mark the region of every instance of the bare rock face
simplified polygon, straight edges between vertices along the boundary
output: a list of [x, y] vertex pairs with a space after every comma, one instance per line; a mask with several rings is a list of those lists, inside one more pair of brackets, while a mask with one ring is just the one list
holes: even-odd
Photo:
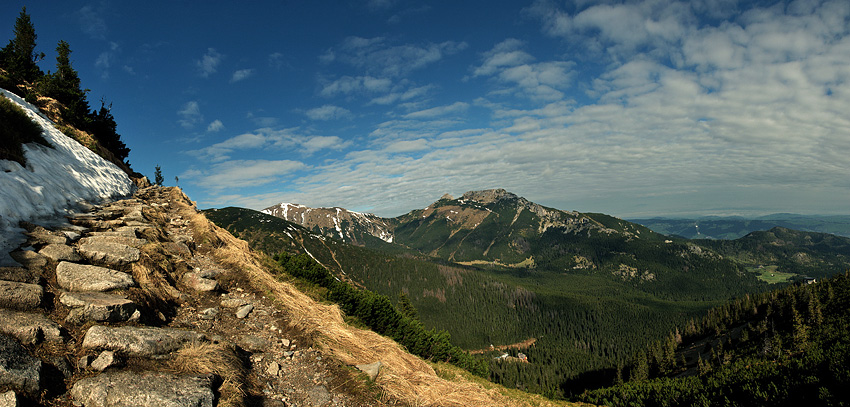
[[69, 307], [71, 311], [66, 319], [67, 322], [76, 323], [81, 323], [85, 321], [110, 322], [117, 322], [129, 320], [137, 310], [136, 304], [122, 296], [96, 292], [85, 292], [79, 293], [69, 292], [65, 292], [60, 295], [60, 302]]
[[135, 232], [131, 231], [120, 232], [109, 235], [101, 233], [80, 239], [79, 243], [84, 245], [87, 244], [95, 244], [110, 243], [127, 245], [135, 248], [139, 248], [148, 242], [146, 239], [135, 238]]
[[130, 275], [103, 267], [87, 265], [83, 265], [67, 262], [60, 262], [56, 269], [57, 283], [64, 289], [72, 291], [106, 291], [114, 289], [126, 288], [136, 284]]
[[60, 342], [64, 341], [61, 329], [59, 325], [41, 314], [0, 309], [0, 333], [10, 335], [16, 338], [23, 343], [28, 344], [36, 344], [45, 340], [52, 342]]
[[368, 376], [371, 381], [374, 381], [378, 375], [383, 364], [379, 361], [373, 363], [356, 365], [356, 368], [360, 370]]
[[217, 281], [211, 278], [207, 278], [205, 273], [188, 272], [184, 274], [181, 280], [186, 286], [195, 291], [200, 292], [208, 292], [217, 290], [219, 286]]
[[504, 199], [518, 199], [518, 196], [503, 189], [490, 189], [492, 190], [472, 191], [464, 193], [460, 199], [474, 201], [484, 204], [495, 202]]
[[0, 387], [9, 387], [17, 391], [29, 394], [37, 394], [40, 386], [42, 366], [42, 362], [38, 359], [30, 355], [28, 351], [19, 343], [14, 339], [6, 335], [0, 334]]
[[106, 349], [116, 351], [124, 355], [133, 356], [150, 357], [165, 354], [179, 350], [185, 345], [203, 340], [205, 336], [196, 332], [170, 328], [140, 327], [125, 326], [112, 328], [103, 326], [92, 326], [87, 332], [84, 338], [82, 346], [87, 349]]
[[90, 407], [213, 407], [214, 395], [210, 378], [193, 376], [183, 376], [164, 373], [155, 373], [151, 372], [141, 373], [124, 371], [115, 373], [107, 373], [83, 379], [75, 383], [70, 393], [72, 398], [77, 402]]
[[35, 284], [23, 283], [10, 281], [0, 280], [0, 307], [4, 308], [22, 310], [28, 310], [37, 308], [41, 304], [44, 294], [44, 290], [42, 286]]

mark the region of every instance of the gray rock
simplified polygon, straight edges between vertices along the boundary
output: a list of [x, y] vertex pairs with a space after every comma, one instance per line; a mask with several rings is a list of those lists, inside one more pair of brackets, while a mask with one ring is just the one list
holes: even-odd
[[102, 351], [99, 355], [90, 365], [93, 369], [101, 372], [105, 370], [110, 367], [115, 367], [120, 366], [122, 362], [120, 358], [112, 351]]
[[0, 333], [13, 336], [23, 343], [28, 344], [36, 344], [46, 340], [50, 342], [59, 343], [64, 341], [60, 325], [54, 322], [43, 315], [35, 313], [13, 311], [0, 309]]
[[94, 262], [102, 262], [111, 265], [124, 265], [138, 261], [140, 257], [140, 251], [136, 248], [125, 244], [106, 242], [100, 242], [96, 243], [91, 243], [81, 244], [78, 248], [78, 252], [86, 258]]
[[130, 231], [114, 235], [97, 234], [80, 239], [79, 243], [82, 245], [89, 244], [98, 244], [111, 243], [125, 245], [137, 248], [140, 248], [147, 243], [146, 239], [135, 238], [135, 232], [131, 230]]
[[129, 300], [124, 296], [109, 294], [98, 292], [63, 292], [60, 296], [60, 302], [72, 309], [65, 322], [77, 323], [81, 323], [85, 321], [112, 322], [117, 322], [130, 320], [133, 315], [137, 310], [136, 304]]
[[0, 394], [0, 407], [16, 407], [20, 406], [18, 398], [15, 392], [10, 390], [8, 392]]
[[29, 352], [14, 339], [8, 336], [0, 334], [0, 387], [9, 387], [15, 390], [30, 394], [36, 394], [40, 391], [40, 386], [42, 367], [42, 362], [38, 359], [29, 354]]
[[82, 347], [88, 349], [106, 349], [116, 351], [124, 355], [133, 356], [149, 357], [166, 354], [176, 351], [188, 344], [203, 340], [205, 336], [196, 332], [170, 328], [140, 327], [133, 327], [129, 326], [119, 327], [92, 326], [85, 335]]
[[108, 231], [96, 232], [90, 233], [89, 237], [100, 237], [107, 236], [116, 237], [116, 236], [120, 237], [135, 238], [137, 237], [135, 228], [123, 226], [116, 229]]
[[219, 288], [217, 280], [202, 277], [201, 273], [189, 272], [184, 274], [181, 280], [187, 287], [197, 292], [208, 292], [217, 290]]
[[146, 372], [140, 373], [123, 371], [121, 372], [100, 374], [94, 377], [85, 378], [75, 383], [70, 392], [71, 398], [87, 407], [213, 407], [214, 395], [210, 377], [183, 376], [164, 373]]
[[251, 352], [264, 352], [269, 346], [269, 341], [264, 338], [258, 336], [252, 335], [244, 335], [238, 338], [237, 344], [244, 349]]
[[50, 359], [50, 361], [55, 368], [60, 372], [61, 372], [66, 379], [71, 377], [74, 373], [71, 365], [65, 357], [61, 356], [55, 356]]
[[239, 308], [236, 312], [236, 317], [240, 319], [246, 318], [251, 311], [252, 311], [254, 307], [252, 304], [248, 304]]
[[64, 231], [63, 234], [68, 238], [69, 242], [74, 242], [78, 241], [81, 237], [80, 233], [76, 231], [72, 231], [68, 230], [69, 231]]
[[200, 318], [204, 320], [212, 320], [216, 318], [220, 313], [220, 311], [216, 308], [207, 308], [203, 310], [202, 310], [200, 314], [199, 315]]
[[11, 281], [34, 284], [38, 283], [40, 279], [38, 275], [23, 267], [0, 267], [0, 280], [4, 280]]
[[210, 270], [199, 271], [198, 274], [201, 278], [211, 279], [215, 279], [219, 276], [224, 273], [224, 270], [218, 269], [208, 269]]
[[307, 391], [308, 396], [313, 406], [322, 407], [327, 405], [332, 401], [332, 396], [325, 386], [317, 385]]
[[248, 303], [248, 301], [238, 298], [229, 298], [222, 300], [220, 303], [221, 306], [227, 308], [235, 308], [240, 307]]
[[130, 275], [110, 269], [102, 267], [87, 265], [83, 265], [67, 262], [60, 262], [56, 269], [57, 283], [64, 289], [72, 291], [106, 291], [114, 289], [126, 288], [136, 284]]
[[81, 258], [72, 247], [65, 244], [49, 244], [41, 249], [38, 253], [56, 261], [69, 261], [73, 262], [80, 261]]
[[190, 258], [192, 255], [191, 249], [185, 244], [180, 242], [163, 242], [162, 244], [166, 251], [173, 255], [185, 258]]
[[89, 367], [93, 360], [92, 356], [88, 355], [83, 355], [85, 356], [80, 357], [77, 363], [77, 369], [82, 370], [88, 367]]
[[368, 364], [364, 364], [356, 365], [356, 368], [367, 374], [367, 375], [371, 381], [374, 381], [380, 371], [382, 364], [380, 361], [378, 361]]
[[37, 253], [31, 250], [17, 250], [9, 253], [12, 258], [19, 263], [25, 267], [32, 269], [39, 269], [44, 268], [47, 264], [48, 259], [44, 256]]
[[28, 310], [36, 308], [41, 304], [44, 294], [44, 290], [42, 286], [34, 284], [0, 280], [0, 307], [5, 308], [21, 310]]
[[291, 341], [287, 338], [282, 338], [281, 341], [281, 345], [284, 347], [288, 348], [290, 345]]

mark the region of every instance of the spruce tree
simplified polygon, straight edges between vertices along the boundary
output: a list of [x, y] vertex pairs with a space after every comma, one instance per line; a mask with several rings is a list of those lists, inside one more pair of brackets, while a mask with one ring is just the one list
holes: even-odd
[[155, 179], [154, 184], [161, 187], [164, 182], [164, 179], [161, 171], [161, 167], [157, 164], [155, 167]]
[[25, 82], [33, 82], [44, 74], [37, 65], [37, 61], [44, 58], [44, 54], [35, 52], [37, 36], [29, 15], [26, 12], [26, 7], [22, 7], [19, 17], [16, 20], [14, 28], [14, 37], [7, 46], [0, 50], [0, 63], [2, 63], [2, 68], [8, 72], [11, 78], [19, 83]]
[[89, 121], [89, 105], [86, 99], [86, 90], [81, 89], [78, 73], [73, 69], [70, 59], [70, 45], [62, 39], [57, 45], [56, 72], [48, 75], [41, 81], [40, 86], [41, 91], [44, 95], [55, 99], [64, 106], [62, 113], [63, 118], [78, 128], [84, 129], [88, 127]]

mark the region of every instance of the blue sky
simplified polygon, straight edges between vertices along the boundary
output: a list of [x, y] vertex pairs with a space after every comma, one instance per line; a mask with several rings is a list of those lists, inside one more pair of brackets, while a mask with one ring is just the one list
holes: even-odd
[[281, 202], [336, 206], [393, 217], [430, 204], [446, 192], [456, 196], [468, 190], [504, 188], [539, 203], [561, 209], [609, 213], [618, 216], [796, 213], [849, 213], [850, 188], [850, 4], [846, 1], [741, 2], [727, 1], [527, 1], [418, 2], [399, 0], [286, 2], [162, 1], [39, 1], [32, 4], [5, 2], [0, 7], [1, 38], [9, 39], [20, 7], [26, 5], [38, 35], [38, 49], [48, 56], [40, 63], [44, 70], [55, 70], [55, 43], [66, 39], [92, 105], [110, 102], [134, 169], [152, 178], [154, 166], [160, 164], [168, 186], [178, 183], [202, 208], [234, 205], [259, 209]]

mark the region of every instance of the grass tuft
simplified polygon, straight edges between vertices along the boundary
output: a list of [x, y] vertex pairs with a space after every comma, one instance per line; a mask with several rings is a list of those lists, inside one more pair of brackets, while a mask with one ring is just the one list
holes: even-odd
[[23, 150], [22, 145], [28, 143], [34, 142], [49, 147], [51, 146], [42, 136], [42, 130], [40, 126], [32, 121], [22, 109], [6, 97], [0, 97], [0, 137], [3, 141], [0, 145], [0, 159], [15, 161], [25, 168], [26, 162]]

